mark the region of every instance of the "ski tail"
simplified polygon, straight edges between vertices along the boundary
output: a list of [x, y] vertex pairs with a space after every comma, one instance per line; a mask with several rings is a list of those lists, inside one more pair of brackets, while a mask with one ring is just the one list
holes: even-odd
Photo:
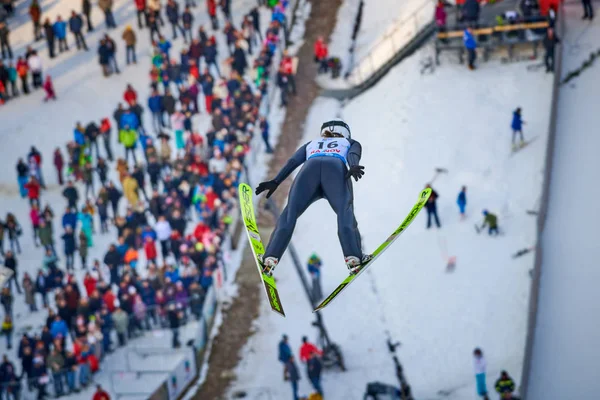
[[260, 261], [259, 256], [264, 255], [264, 246], [260, 236], [256, 220], [253, 203], [253, 190], [249, 185], [242, 183], [238, 188], [241, 213], [246, 232], [249, 240], [256, 265], [262, 281], [267, 299], [272, 310], [285, 318], [284, 310], [279, 295], [276, 283], [274, 278], [263, 273]]

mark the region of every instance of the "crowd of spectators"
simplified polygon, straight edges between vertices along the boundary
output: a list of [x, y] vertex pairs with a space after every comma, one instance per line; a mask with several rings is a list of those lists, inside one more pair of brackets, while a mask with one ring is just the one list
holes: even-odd
[[[85, 123], [75, 122], [72, 141], [44, 156], [35, 146], [16, 165], [20, 195], [29, 202], [30, 236], [41, 252], [41, 266], [35, 275], [18, 274], [22, 235], [29, 230], [10, 212], [0, 224], [0, 248], [4, 266], [12, 275], [0, 298], [7, 314], [1, 330], [12, 347], [13, 283], [31, 312], [38, 312], [40, 299], [48, 315], [40, 332], [29, 332], [20, 337], [18, 353], [21, 369], [6, 358], [9, 367], [0, 366], [0, 388], [18, 397], [22, 380], [43, 399], [51, 383], [56, 396], [88, 387], [104, 356], [150, 329], [169, 328], [172, 332], [172, 347], [181, 347], [180, 326], [200, 316], [206, 292], [213, 284], [213, 276], [223, 263], [223, 244], [228, 235], [236, 200], [236, 189], [243, 172], [252, 137], [259, 130], [270, 153], [268, 121], [259, 114], [277, 51], [285, 44], [285, 3], [272, 3], [273, 16], [265, 34], [261, 34], [257, 7], [244, 17], [240, 30], [233, 26], [227, 0], [221, 3], [226, 20], [223, 31], [230, 51], [220, 68], [215, 36], [209, 36], [201, 25], [192, 32], [193, 17], [178, 24], [170, 0], [167, 4], [167, 20], [188, 44], [177, 58], [171, 54], [171, 44], [157, 28], [149, 77], [150, 97], [143, 103], [133, 85], [128, 85], [112, 116]], [[49, 203], [45, 198], [48, 181], [41, 171], [44, 157], [50, 157], [65, 204]], [[138, 23], [152, 29], [152, 18], [160, 19], [160, 9], [152, 8], [152, 0], [143, 8], [138, 0]], [[198, 132], [196, 115], [203, 113], [211, 115], [211, 127], [203, 133]], [[107, 249], [97, 249], [99, 241], [97, 235], [114, 238]], [[111, 13], [104, 10], [108, 29], [115, 23]], [[89, 15], [84, 9], [89, 31], [93, 29]], [[184, 14], [196, 4], [187, 0]], [[105, 72], [116, 72], [110, 60]], [[100, 1], [99, 6], [112, 5], [112, 1]], [[146, 111], [152, 117], [149, 125], [144, 115]], [[121, 148], [112, 149], [116, 138]], [[258, 72], [248, 79], [250, 69]], [[205, 102], [197, 101], [202, 93]]]

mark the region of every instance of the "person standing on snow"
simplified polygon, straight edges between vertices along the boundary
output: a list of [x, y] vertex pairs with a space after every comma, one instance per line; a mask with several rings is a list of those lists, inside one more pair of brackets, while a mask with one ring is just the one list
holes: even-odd
[[512, 135], [512, 145], [513, 151], [517, 150], [517, 144], [514, 142], [518, 133], [520, 137], [520, 147], [523, 147], [525, 143], [522, 131], [522, 125], [526, 123], [522, 119], [521, 112], [521, 108], [519, 107], [513, 112], [513, 116], [511, 126], [513, 132]]
[[293, 354], [288, 342], [288, 336], [284, 334], [281, 340], [278, 345], [278, 359], [284, 366], [283, 377], [284, 375], [284, 381], [289, 379], [290, 372], [287, 369], [287, 363], [290, 358]]
[[66, 22], [62, 20], [61, 16], [57, 16], [57, 20], [53, 25], [54, 36], [58, 39], [59, 51], [61, 53], [69, 50], [68, 45], [66, 40], [67, 26]]
[[463, 35], [463, 42], [468, 54], [468, 67], [471, 71], [475, 69], [475, 64], [477, 53], [476, 54], [477, 43], [474, 34], [473, 29], [469, 27], [464, 30]]
[[300, 147], [274, 179], [260, 183], [256, 190], [257, 195], [267, 190], [268, 199], [282, 182], [299, 166], [304, 164], [291, 186], [288, 203], [279, 218], [264, 255], [260, 260], [265, 274], [271, 276], [281, 257], [289, 244], [297, 220], [308, 207], [317, 200], [325, 198], [337, 215], [338, 235], [348, 269], [351, 274], [357, 274], [360, 268], [371, 257], [362, 253], [361, 239], [353, 209], [353, 193], [351, 177], [358, 181], [364, 174], [364, 167], [359, 165], [362, 151], [360, 143], [351, 138], [350, 127], [341, 120], [330, 120], [321, 126], [320, 139], [313, 140]]
[[433, 218], [438, 228], [442, 228], [437, 214], [437, 200], [438, 196], [437, 192], [430, 187], [432, 186], [428, 184], [425, 188], [431, 188], [432, 190], [431, 195], [425, 205], [427, 212], [427, 229], [431, 228], [431, 222], [432, 218]]
[[462, 221], [465, 217], [465, 210], [467, 202], [466, 193], [466, 186], [462, 186], [461, 190], [457, 198], [457, 204], [459, 208], [461, 219]]
[[82, 48], [86, 51], [88, 51], [88, 48], [86, 44], [85, 39], [82, 33], [83, 26], [84, 22], [83, 23], [83, 18], [74, 11], [73, 10], [71, 16], [69, 20], [69, 29], [73, 34], [75, 38], [76, 46], [78, 50]]
[[486, 384], [486, 361], [481, 350], [478, 348], [476, 348], [473, 353], [474, 370], [476, 379], [477, 393], [485, 400], [489, 400], [488, 396]]

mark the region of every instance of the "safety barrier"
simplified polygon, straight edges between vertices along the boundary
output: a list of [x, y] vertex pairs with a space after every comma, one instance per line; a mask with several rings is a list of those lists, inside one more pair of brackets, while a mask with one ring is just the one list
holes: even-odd
[[[559, 44], [555, 52], [555, 66], [553, 88], [547, 146], [546, 150], [543, 188], [537, 220], [537, 240], [534, 265], [529, 299], [528, 320], [524, 358], [520, 389], [521, 396], [525, 400], [527, 392], [535, 332], [539, 298], [539, 291], [542, 261], [542, 257], [541, 238], [545, 224], [548, 207], [549, 191], [551, 176], [556, 134], [558, 99], [561, 78], [562, 64], [562, 45]], [[562, 2], [557, 13], [557, 22], [555, 28], [559, 37], [563, 37], [564, 27], [564, 15]]]
[[435, 8], [435, 2], [432, 0], [425, 0], [412, 14], [396, 23], [393, 29], [383, 36], [371, 49], [368, 53], [356, 66], [350, 73], [347, 82], [353, 86], [358, 86], [363, 84], [371, 78], [397, 55], [401, 50], [405, 48], [417, 37], [425, 30], [429, 28], [433, 29], [433, 19]]

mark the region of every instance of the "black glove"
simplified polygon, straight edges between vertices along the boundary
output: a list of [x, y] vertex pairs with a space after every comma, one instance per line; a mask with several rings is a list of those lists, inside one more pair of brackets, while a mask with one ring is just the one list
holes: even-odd
[[357, 182], [364, 174], [364, 166], [356, 165], [354, 165], [349, 168], [346, 174], [346, 179], [347, 179], [352, 176]]
[[268, 191], [266, 198], [268, 199], [273, 193], [277, 188], [279, 184], [277, 183], [273, 180], [269, 181], [268, 181], [260, 183], [256, 189], [255, 194], [258, 195], [264, 191]]

